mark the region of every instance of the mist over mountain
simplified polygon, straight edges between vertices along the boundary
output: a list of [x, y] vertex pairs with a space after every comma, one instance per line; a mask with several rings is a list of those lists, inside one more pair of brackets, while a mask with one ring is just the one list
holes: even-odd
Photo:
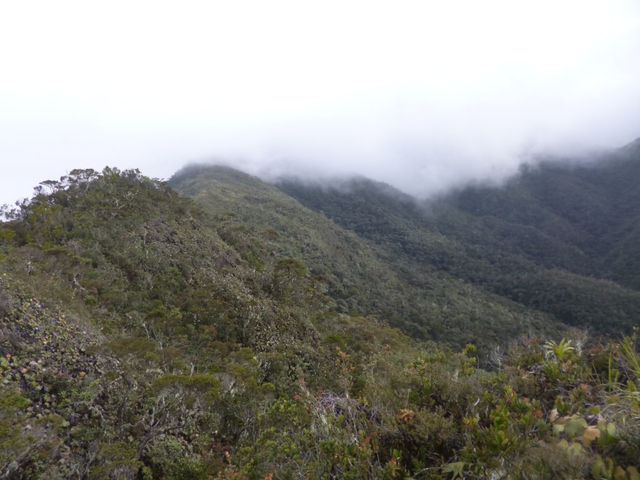
[[[226, 222], [234, 233], [234, 244], [244, 246], [248, 259], [288, 257], [298, 258], [304, 262], [315, 277], [324, 278], [326, 291], [337, 311], [351, 314], [372, 315], [380, 321], [399, 328], [416, 339], [446, 339], [462, 346], [475, 340], [484, 353], [500, 338], [504, 340], [528, 329], [554, 331], [559, 327], [548, 316], [529, 311], [510, 301], [459, 281], [434, 265], [416, 263], [410, 259], [398, 259], [390, 249], [370, 243], [358, 232], [350, 228], [342, 229], [323, 212], [314, 213], [277, 189], [241, 172], [224, 167], [194, 166], [177, 173], [169, 183], [181, 193], [193, 197], [197, 202]], [[385, 199], [385, 192], [373, 193]]]
[[15, 46], [5, 51], [5, 73], [0, 80], [0, 150], [3, 168], [0, 178], [0, 205], [30, 196], [31, 187], [44, 179], [58, 179], [75, 168], [140, 168], [151, 177], [168, 178], [187, 161], [203, 162], [224, 159], [232, 166], [265, 179], [288, 173], [315, 179], [358, 174], [390, 184], [417, 197], [433, 196], [474, 181], [499, 182], [517, 172], [518, 166], [543, 153], [578, 155], [586, 151], [615, 148], [635, 138], [640, 124], [640, 69], [636, 61], [640, 39], [640, 10], [636, 2], [537, 2], [531, 5], [492, 0], [481, 5], [466, 0], [461, 7], [440, 2], [410, 2], [401, 5], [327, 2], [320, 8], [283, 1], [274, 6], [198, 3], [188, 6], [133, 7], [115, 2], [106, 7], [71, 3], [56, 7], [44, 4], [36, 12], [18, 3], [3, 6], [0, 16], [0, 44]]
[[[534, 309], [550, 313], [563, 322], [606, 332], [613, 311], [626, 312], [616, 317], [630, 328], [634, 326], [639, 308], [637, 265], [640, 259], [636, 244], [638, 219], [638, 189], [636, 181], [640, 164], [637, 141], [593, 164], [568, 166], [561, 163], [548, 162], [525, 170], [502, 187], [468, 187], [443, 198], [423, 204], [390, 188], [364, 179], [351, 182], [339, 189], [310, 186], [290, 181], [280, 183], [280, 188], [314, 210], [320, 211], [340, 225], [393, 251], [397, 257], [432, 267]], [[612, 311], [602, 310], [601, 299], [613, 298]]]
[[154, 480], [395, 479], [444, 480], [640, 479], [640, 358], [638, 336], [640, 306], [640, 139], [640, 92], [640, 2], [469, 0], [348, 1], [106, 2], [0, 2], [0, 479]]
[[640, 375], [635, 329], [640, 313], [640, 289], [637, 265], [639, 143], [634, 143], [589, 163], [544, 161], [523, 169], [502, 186], [474, 185], [425, 202], [383, 183], [360, 177], [331, 184], [290, 181], [269, 184], [249, 174], [224, 166], [194, 165], [180, 170], [167, 182], [146, 177], [137, 171], [75, 169], [59, 181], [44, 181], [31, 199], [8, 211], [0, 227], [0, 475], [4, 478], [197, 478], [375, 478], [488, 479], [507, 472], [514, 478], [551, 477], [560, 471], [569, 478], [634, 478], [639, 469], [638, 390]]

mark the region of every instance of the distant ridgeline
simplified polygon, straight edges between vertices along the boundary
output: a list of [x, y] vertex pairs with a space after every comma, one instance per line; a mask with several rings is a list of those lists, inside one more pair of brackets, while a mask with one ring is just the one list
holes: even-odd
[[640, 231], [640, 148], [637, 142], [588, 167], [547, 163], [524, 171], [502, 188], [471, 187], [424, 205], [386, 185], [362, 179], [322, 188], [289, 180], [274, 186], [229, 168], [195, 166], [181, 170], [168, 183], [146, 177], [136, 170], [75, 170], [58, 181], [43, 181], [30, 199], [5, 212], [0, 228], [0, 478], [154, 479], [375, 478], [455, 479], [544, 478], [639, 479], [640, 445], [639, 361], [634, 330], [640, 316]]
[[[548, 321], [589, 329], [593, 334], [614, 334], [629, 332], [640, 321], [640, 140], [636, 142], [589, 165], [553, 163], [549, 162], [523, 169], [522, 173], [502, 187], [468, 187], [436, 201], [418, 202], [386, 185], [367, 180], [352, 180], [334, 188], [284, 181], [278, 185], [280, 189], [314, 211], [321, 212], [337, 224], [372, 242], [387, 253], [390, 267], [407, 272], [406, 278], [427, 271], [449, 276], [468, 285], [525, 307], [530, 314], [543, 314]], [[483, 328], [492, 328], [489, 320]], [[485, 337], [481, 329], [477, 337]]]

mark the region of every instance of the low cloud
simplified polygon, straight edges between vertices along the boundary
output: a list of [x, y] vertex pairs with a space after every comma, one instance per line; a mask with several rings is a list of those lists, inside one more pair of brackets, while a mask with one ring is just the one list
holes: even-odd
[[3, 169], [0, 179], [0, 205], [26, 196], [39, 181], [58, 178], [74, 168], [139, 168], [149, 176], [166, 178], [189, 162], [226, 163], [271, 181], [283, 175], [325, 181], [339, 176], [362, 175], [391, 184], [413, 195], [428, 197], [469, 182], [499, 182], [542, 153], [577, 156], [594, 149], [619, 147], [640, 136], [640, 5], [636, 2], [542, 1], [527, 5], [504, 0], [481, 2], [409, 2], [386, 6], [368, 2], [327, 2], [313, 9], [298, 2], [232, 2], [222, 7], [207, 1], [179, 8], [112, 2], [106, 8], [79, 2], [32, 9], [17, 2], [0, 10], [0, 44], [15, 46], [6, 52], [0, 86], [0, 153]]

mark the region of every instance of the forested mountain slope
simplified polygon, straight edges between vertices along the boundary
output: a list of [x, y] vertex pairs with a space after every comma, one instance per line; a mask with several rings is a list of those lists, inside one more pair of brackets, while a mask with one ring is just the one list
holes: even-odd
[[[549, 258], [549, 249], [533, 252], [532, 257], [543, 265], [560, 267], [575, 272], [613, 280], [636, 290], [640, 289], [640, 244], [637, 240], [640, 232], [640, 139], [621, 149], [599, 157], [586, 164], [548, 162], [527, 169], [501, 189], [481, 188], [465, 189], [448, 199], [448, 203], [473, 216], [483, 218], [490, 217], [510, 226], [531, 227], [557, 242], [579, 251], [583, 257]], [[525, 248], [526, 240], [516, 235], [512, 240], [521, 248]]]
[[547, 163], [524, 169], [522, 173], [502, 187], [469, 187], [437, 201], [420, 203], [386, 185], [364, 179], [349, 180], [334, 186], [316, 186], [290, 180], [279, 183], [279, 188], [313, 210], [320, 211], [340, 225], [394, 253], [397, 259], [417, 269], [434, 269], [540, 312], [544, 312], [566, 324], [590, 328], [603, 334], [630, 330], [640, 317], [640, 295], [637, 282], [640, 260], [638, 242], [640, 206], [639, 202], [640, 154], [637, 142], [598, 160], [595, 164], [567, 166], [559, 163]]
[[[58, 181], [43, 181], [32, 198], [19, 204], [0, 225], [0, 479], [192, 480], [271, 479], [399, 479], [439, 480], [513, 478], [638, 479], [640, 443], [638, 389], [640, 362], [635, 335], [612, 342], [586, 341], [578, 332], [556, 333], [549, 317], [444, 271], [444, 264], [423, 265], [402, 251], [409, 244], [418, 253], [466, 254], [468, 246], [439, 232], [419, 231], [408, 218], [388, 216], [380, 238], [395, 228], [395, 244], [383, 245], [356, 236], [275, 189], [239, 172], [217, 168], [183, 172], [173, 180], [196, 200], [180, 196], [164, 182], [143, 177], [138, 171], [75, 170]], [[480, 368], [473, 345], [450, 349], [467, 338], [470, 330], [486, 347], [508, 332], [508, 345], [492, 350], [491, 370]], [[416, 341], [435, 332], [433, 318], [442, 322], [443, 343]], [[381, 312], [399, 308], [387, 318], [417, 338], [388, 326]], [[387, 206], [388, 195], [376, 195], [371, 200]], [[399, 227], [414, 235], [408, 244]], [[540, 328], [549, 329], [547, 338], [535, 334]], [[535, 261], [522, 259], [527, 269]], [[479, 256], [478, 265], [491, 264]]]
[[[217, 217], [219, 234], [238, 249], [257, 270], [272, 268], [275, 259], [285, 256], [298, 258], [308, 266], [315, 279], [324, 285], [330, 308], [353, 315], [365, 315], [372, 319], [389, 323], [416, 339], [441, 340], [461, 348], [472, 341], [486, 353], [489, 347], [505, 343], [520, 333], [530, 331], [545, 331], [551, 335], [565, 327], [549, 320], [548, 315], [526, 309], [514, 302], [455, 278], [447, 272], [438, 271], [437, 265], [430, 263], [417, 265], [411, 257], [398, 258], [389, 246], [364, 240], [353, 232], [345, 230], [322, 214], [310, 210], [276, 188], [246, 174], [224, 167], [200, 167], [185, 168], [169, 181], [182, 194], [192, 196], [196, 202]], [[448, 241], [445, 246], [453, 257], [458, 256], [463, 247]], [[443, 243], [443, 237], [431, 233], [428, 240]], [[368, 206], [375, 212], [375, 203]]]
[[54, 478], [201, 478], [225, 468], [224, 450], [253, 444], [265, 421], [259, 426], [257, 415], [279, 398], [299, 393], [301, 378], [306, 388], [340, 390], [336, 346], [358, 367], [349, 373], [356, 392], [368, 389], [360, 360], [386, 348], [393, 349], [380, 373], [417, 348], [410, 339], [388, 327], [336, 312], [327, 307], [321, 283], [309, 277], [305, 264], [288, 257], [273, 258], [269, 267], [258, 270], [243, 258], [245, 251], [218, 235], [218, 222], [190, 199], [182, 198], [166, 184], [144, 177], [138, 172], [106, 169], [102, 173], [78, 169], [59, 181], [47, 181], [37, 188], [35, 196], [7, 214], [11, 219], [0, 226], [0, 478], [38, 478], [41, 474]]

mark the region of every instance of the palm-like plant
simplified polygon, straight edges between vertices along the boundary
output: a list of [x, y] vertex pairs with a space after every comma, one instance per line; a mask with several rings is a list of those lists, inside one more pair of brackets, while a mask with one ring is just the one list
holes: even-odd
[[549, 359], [553, 355], [559, 362], [563, 362], [567, 358], [569, 354], [576, 349], [571, 345], [571, 340], [567, 340], [563, 338], [559, 343], [552, 341], [547, 341], [544, 346], [545, 350], [545, 358]]

